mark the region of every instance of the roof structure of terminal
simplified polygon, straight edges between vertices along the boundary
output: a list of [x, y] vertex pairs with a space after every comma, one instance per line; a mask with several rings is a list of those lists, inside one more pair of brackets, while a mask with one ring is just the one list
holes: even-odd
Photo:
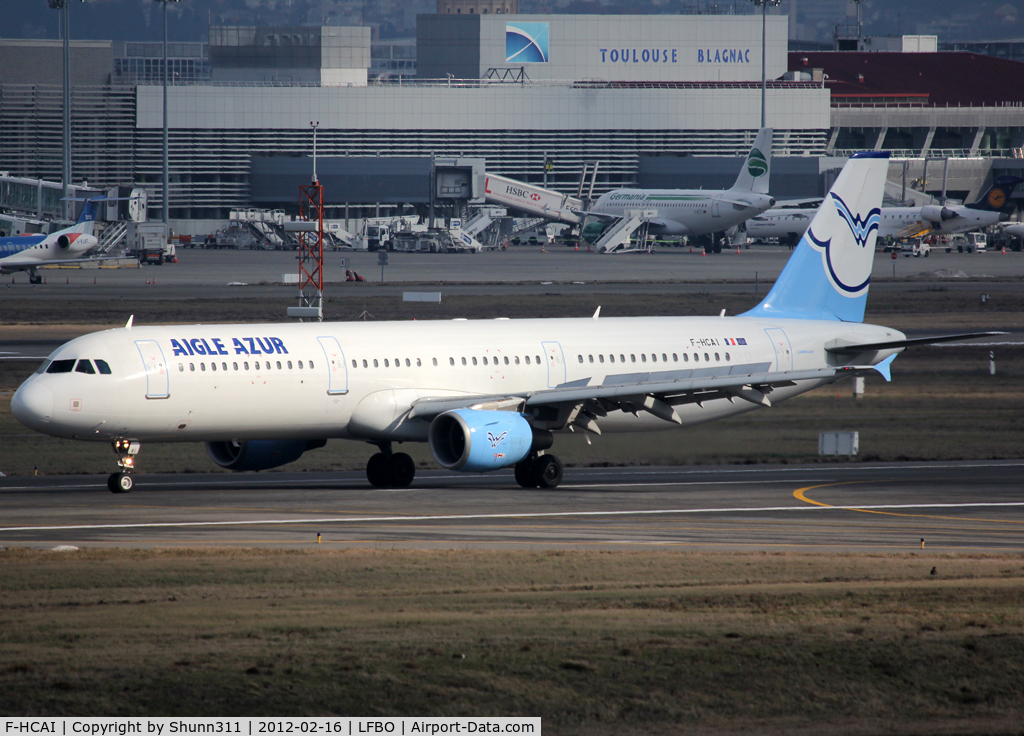
[[831, 91], [833, 105], [854, 104], [868, 104], [874, 101], [892, 104], [962, 107], [995, 107], [1024, 104], [1024, 63], [977, 54], [957, 52], [917, 53], [844, 51], [834, 52], [814, 52], [798, 51], [789, 53], [790, 70], [810, 72], [814, 69], [823, 69], [825, 86]]

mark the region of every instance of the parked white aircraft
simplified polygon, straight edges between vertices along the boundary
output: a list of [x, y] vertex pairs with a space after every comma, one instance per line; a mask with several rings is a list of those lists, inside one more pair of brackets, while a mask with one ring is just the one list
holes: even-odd
[[[1014, 176], [1000, 176], [977, 201], [968, 205], [929, 205], [918, 207], [882, 207], [877, 237], [898, 239], [930, 235], [946, 235], [966, 232], [990, 226], [1007, 219], [1004, 209], [1017, 184], [1024, 180]], [[777, 208], [763, 213], [749, 220], [746, 226], [748, 239], [778, 238], [780, 242], [796, 243], [806, 230], [815, 214], [817, 208]]]
[[888, 379], [890, 362], [909, 345], [967, 336], [911, 339], [891, 328], [862, 324], [877, 232], [887, 154], [864, 153], [850, 160], [769, 295], [755, 308], [737, 317], [601, 318], [563, 319], [317, 323], [142, 327], [133, 325], [79, 337], [55, 350], [13, 396], [12, 412], [24, 425], [52, 436], [110, 442], [121, 459], [108, 484], [114, 493], [131, 490], [134, 460], [141, 442], [204, 442], [214, 463], [233, 470], [261, 470], [283, 465], [334, 437], [367, 442], [381, 448], [367, 463], [367, 477], [373, 486], [409, 486], [416, 470], [410, 456], [391, 451], [395, 442], [428, 442], [435, 460], [449, 470], [477, 473], [513, 466], [520, 486], [554, 487], [562, 480], [562, 463], [547, 451], [557, 431], [635, 431], [694, 425], [764, 407], [851, 375], [877, 370]]
[[42, 277], [37, 272], [37, 267], [45, 265], [57, 265], [83, 262], [83, 256], [98, 245], [98, 241], [94, 234], [95, 209], [93, 202], [104, 201], [108, 198], [100, 197], [85, 202], [77, 225], [45, 235], [23, 235], [0, 238], [0, 274], [6, 274], [29, 270], [29, 281], [34, 284], [42, 283]]
[[[768, 194], [771, 168], [772, 128], [761, 128], [732, 188], [721, 190], [616, 189], [603, 195], [596, 201], [587, 214], [607, 222], [612, 221], [607, 227], [614, 227], [615, 221], [628, 220], [630, 211], [654, 210], [655, 214], [645, 218], [650, 222], [650, 234], [682, 235], [695, 236], [725, 231], [765, 211], [775, 204], [775, 200]], [[593, 228], [587, 227], [584, 231], [585, 238], [593, 235]]]
[[1006, 227], [1003, 231], [1003, 233], [1011, 236], [1024, 239], [1024, 224], [1017, 224]]

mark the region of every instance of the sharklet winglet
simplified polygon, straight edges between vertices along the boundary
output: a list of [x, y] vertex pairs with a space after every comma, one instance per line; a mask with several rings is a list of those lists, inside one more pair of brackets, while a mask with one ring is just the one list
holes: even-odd
[[895, 353], [879, 363], [873, 366], [874, 369], [880, 373], [887, 382], [891, 382], [891, 365], [897, 356]]

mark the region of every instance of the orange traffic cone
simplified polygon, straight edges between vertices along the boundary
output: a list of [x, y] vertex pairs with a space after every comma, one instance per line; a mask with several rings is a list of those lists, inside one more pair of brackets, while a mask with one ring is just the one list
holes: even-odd
[[740, 253], [740, 247], [741, 246], [737, 245], [736, 253], [739, 255]]
[[1002, 254], [1006, 254], [1005, 246], [1003, 246], [1002, 249]]
[[578, 252], [579, 250], [578, 245], [578, 241], [573, 249]]

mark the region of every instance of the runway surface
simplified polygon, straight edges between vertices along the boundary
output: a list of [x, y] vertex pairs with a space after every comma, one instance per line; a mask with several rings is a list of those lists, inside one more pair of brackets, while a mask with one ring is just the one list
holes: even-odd
[[[441, 290], [444, 294], [565, 293], [650, 293], [754, 290], [755, 280], [765, 287], [776, 279], [792, 253], [786, 246], [754, 246], [710, 256], [684, 248], [663, 248], [651, 254], [602, 255], [555, 246], [543, 253], [537, 245], [472, 254], [390, 253], [387, 267], [378, 266], [378, 253], [330, 252], [324, 258], [325, 291], [332, 297], [400, 294], [406, 290]], [[299, 273], [296, 252], [182, 249], [177, 264], [112, 269], [48, 268], [41, 271], [47, 283], [31, 286], [25, 273], [3, 278], [0, 301], [11, 299], [139, 299], [154, 300], [281, 296], [295, 294], [297, 285], [282, 285], [283, 275]], [[1024, 277], [1024, 254], [994, 252], [965, 254], [936, 251], [928, 258], [891, 258], [891, 254], [875, 253], [872, 272], [872, 289], [885, 289], [889, 280], [896, 279], [895, 288], [906, 289], [907, 283], [939, 282], [955, 288], [966, 279], [986, 280], [986, 289], [1019, 288], [1018, 278]], [[345, 283], [345, 270], [354, 268], [367, 280], [362, 283]], [[967, 282], [963, 287], [977, 290], [980, 284]], [[1012, 281], [1000, 287], [999, 279]]]
[[292, 473], [138, 476], [133, 494], [110, 494], [103, 477], [0, 477], [0, 545], [49, 548], [61, 545], [112, 547], [247, 546], [274, 548], [315, 547], [353, 547], [540, 549], [633, 549], [668, 548], [704, 550], [904, 553], [924, 548], [931, 553], [1024, 553], [1024, 499], [1020, 481], [1024, 461], [983, 461], [952, 463], [857, 464], [696, 468], [690, 467], [568, 468], [562, 485], [554, 490], [523, 490], [516, 485], [510, 471], [481, 476], [422, 470], [410, 489], [385, 490], [370, 488], [362, 473]]

